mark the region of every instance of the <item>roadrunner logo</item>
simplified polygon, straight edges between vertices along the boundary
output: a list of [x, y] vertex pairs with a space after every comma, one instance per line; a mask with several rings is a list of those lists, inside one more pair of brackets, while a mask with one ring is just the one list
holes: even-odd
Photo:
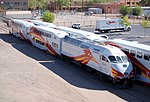
[[114, 21], [107, 21], [106, 23], [107, 25], [114, 24], [116, 22]]

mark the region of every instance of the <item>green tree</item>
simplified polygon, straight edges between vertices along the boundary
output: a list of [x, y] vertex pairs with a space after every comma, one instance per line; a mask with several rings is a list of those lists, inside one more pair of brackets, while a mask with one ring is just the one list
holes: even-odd
[[133, 9], [133, 15], [137, 16], [141, 16], [143, 11], [141, 7], [139, 6], [135, 6]]
[[120, 13], [124, 16], [128, 15], [130, 12], [131, 10], [132, 9], [127, 6], [121, 6], [120, 11]]
[[29, 1], [28, 5], [30, 9], [34, 10], [37, 9], [41, 9], [45, 10], [46, 9], [48, 5], [50, 0], [29, 0]]
[[146, 29], [150, 28], [150, 21], [146, 20], [145, 19], [142, 23], [141, 21], [141, 25], [144, 29], [145, 35], [146, 37]]
[[128, 18], [128, 16], [124, 16], [123, 19], [122, 24], [126, 26], [130, 26], [131, 24], [131, 23]]
[[42, 16], [43, 21], [51, 23], [54, 21], [55, 17], [56, 16], [52, 13], [48, 11], [46, 11], [43, 16], [43, 18]]
[[150, 0], [142, 0], [138, 3], [142, 6], [150, 6]]
[[87, 2], [87, 6], [92, 6], [94, 2], [93, 0], [90, 0]]
[[71, 2], [68, 2], [71, 0], [57, 0], [56, 3], [57, 1], [57, 5], [60, 10], [61, 10], [63, 6], [67, 6], [68, 7], [69, 6]]

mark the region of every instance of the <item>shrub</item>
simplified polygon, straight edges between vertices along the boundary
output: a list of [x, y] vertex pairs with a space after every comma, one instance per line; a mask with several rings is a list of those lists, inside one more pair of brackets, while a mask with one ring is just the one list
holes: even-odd
[[55, 17], [56, 16], [52, 13], [48, 11], [46, 11], [43, 16], [43, 18], [42, 16], [43, 21], [51, 23], [54, 21]]
[[124, 16], [128, 15], [130, 12], [131, 10], [132, 9], [127, 6], [121, 6], [120, 11], [120, 13]]

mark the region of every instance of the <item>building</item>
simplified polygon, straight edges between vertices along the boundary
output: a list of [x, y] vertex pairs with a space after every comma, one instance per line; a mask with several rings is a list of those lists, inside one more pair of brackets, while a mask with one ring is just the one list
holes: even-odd
[[0, 0], [1, 8], [3, 8], [5, 10], [28, 10], [28, 0]]
[[124, 5], [127, 6], [133, 7], [139, 4], [140, 0], [122, 0], [118, 1], [109, 3], [95, 3], [91, 6], [97, 8], [102, 8], [103, 9], [103, 13], [119, 13], [120, 9], [120, 7]]
[[86, 5], [89, 0], [69, 0], [70, 3], [71, 1], [70, 5], [66, 6], [63, 6], [61, 9], [59, 6], [56, 1], [57, 0], [52, 0], [54, 1], [51, 1], [49, 5], [49, 9], [53, 11], [54, 10], [81, 10], [81, 11], [89, 8], [88, 7], [87, 5]]
[[123, 3], [127, 6], [134, 6], [138, 5], [141, 0], [120, 0], [123, 2], [124, 1], [126, 3]]

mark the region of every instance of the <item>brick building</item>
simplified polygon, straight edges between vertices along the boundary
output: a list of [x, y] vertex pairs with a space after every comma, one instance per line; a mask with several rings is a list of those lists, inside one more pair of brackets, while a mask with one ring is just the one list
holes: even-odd
[[120, 1], [108, 3], [94, 3], [92, 7], [95, 7], [102, 8], [104, 13], [119, 13], [120, 8], [122, 5], [129, 6], [135, 6], [139, 4], [140, 0], [120, 0]]
[[138, 5], [141, 0], [120, 0], [125, 2], [123, 3], [127, 6], [134, 6]]
[[28, 10], [28, 0], [0, 0], [1, 8], [3, 8], [5, 10]]

